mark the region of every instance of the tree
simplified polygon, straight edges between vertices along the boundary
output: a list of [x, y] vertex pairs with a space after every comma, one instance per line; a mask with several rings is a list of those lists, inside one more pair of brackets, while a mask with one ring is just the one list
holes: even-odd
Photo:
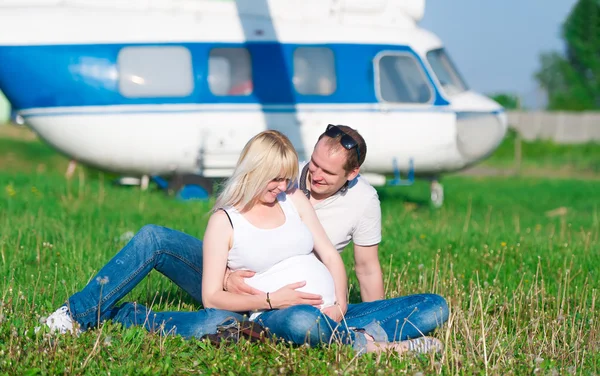
[[540, 56], [541, 69], [536, 73], [535, 77], [540, 84], [548, 93], [548, 110], [569, 110], [578, 111], [596, 109], [600, 109], [600, 0], [579, 0], [573, 8], [562, 27], [562, 36], [566, 45], [566, 51], [564, 55], [555, 52], [545, 53]]
[[498, 103], [507, 110], [514, 110], [520, 108], [520, 100], [518, 96], [513, 94], [507, 93], [498, 93], [496, 94], [492, 94], [488, 96]]

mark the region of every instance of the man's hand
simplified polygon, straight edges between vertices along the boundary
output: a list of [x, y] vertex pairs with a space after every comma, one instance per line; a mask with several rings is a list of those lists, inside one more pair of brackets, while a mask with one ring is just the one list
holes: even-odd
[[346, 305], [343, 306], [336, 303], [332, 306], [330, 306], [322, 310], [322, 313], [325, 314], [335, 321], [340, 323], [347, 309]]
[[274, 292], [270, 293], [270, 299], [272, 307], [275, 308], [280, 309], [296, 305], [310, 305], [318, 307], [324, 303], [320, 295], [298, 291], [296, 289], [300, 288], [306, 285], [305, 281], [301, 282], [293, 283], [285, 286]]
[[241, 270], [232, 272], [227, 268], [224, 280], [224, 290], [235, 294], [244, 295], [261, 295], [265, 293], [248, 285], [244, 281], [245, 278], [249, 278], [255, 275], [255, 272], [250, 271], [246, 270]]

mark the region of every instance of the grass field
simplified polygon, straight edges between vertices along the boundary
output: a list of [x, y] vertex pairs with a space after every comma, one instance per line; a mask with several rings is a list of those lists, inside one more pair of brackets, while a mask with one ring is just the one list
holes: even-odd
[[[410, 187], [387, 187], [379, 189], [383, 213], [383, 240], [380, 254], [388, 297], [423, 292], [439, 293], [448, 299], [451, 313], [449, 322], [433, 335], [443, 340], [446, 346], [441, 356], [366, 355], [356, 359], [350, 348], [334, 345], [321, 349], [294, 348], [281, 344], [256, 345], [247, 343], [218, 349], [200, 340], [189, 341], [151, 334], [142, 329], [124, 329], [110, 323], [77, 337], [49, 335], [45, 330], [33, 332], [42, 317], [54, 311], [70, 294], [82, 288], [104, 263], [125, 244], [120, 236], [152, 222], [202, 237], [210, 203], [178, 203], [152, 188], [148, 191], [112, 186], [110, 177], [89, 169], [79, 169], [71, 180], [64, 179], [67, 160], [25, 132], [5, 129], [0, 134], [0, 374], [239, 374], [485, 374], [596, 375], [600, 373], [600, 332], [598, 298], [600, 258], [600, 180], [588, 178], [598, 176], [599, 147], [557, 147], [542, 144], [524, 145], [522, 166], [527, 170], [569, 171], [569, 177], [580, 174], [586, 178], [549, 178], [523, 172], [519, 177], [446, 176], [444, 180], [446, 201], [444, 207], [435, 211], [427, 205], [428, 189], [424, 182]], [[152, 305], [155, 310], [196, 310], [200, 308], [159, 273], [153, 273], [124, 299]], [[511, 137], [484, 166], [512, 166]], [[351, 252], [342, 253], [350, 276], [351, 300], [359, 300]]]

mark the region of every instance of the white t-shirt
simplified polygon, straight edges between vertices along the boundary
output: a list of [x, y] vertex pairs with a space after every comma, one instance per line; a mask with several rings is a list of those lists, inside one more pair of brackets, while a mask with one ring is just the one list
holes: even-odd
[[[315, 205], [315, 211], [329, 238], [337, 250], [341, 252], [351, 241], [360, 246], [369, 246], [379, 244], [381, 240], [381, 209], [377, 191], [359, 174], [355, 179], [349, 182], [348, 189], [344, 192], [339, 192]], [[309, 163], [305, 162], [300, 164], [300, 172]]]

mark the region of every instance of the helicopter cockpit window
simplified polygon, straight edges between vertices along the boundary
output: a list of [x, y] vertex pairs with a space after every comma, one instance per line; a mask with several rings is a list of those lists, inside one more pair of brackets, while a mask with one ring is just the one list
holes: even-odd
[[426, 56], [443, 89], [448, 95], [452, 95], [464, 92], [468, 89], [467, 85], [458, 72], [448, 55], [442, 47], [428, 52]]
[[119, 73], [119, 89], [122, 95], [130, 98], [153, 97], [184, 97], [190, 95], [194, 88], [193, 70], [191, 54], [187, 48], [178, 46], [145, 46], [141, 47], [125, 47], [119, 53], [117, 61]]
[[293, 81], [296, 91], [303, 95], [330, 95], [336, 90], [336, 77], [334, 57], [332, 50], [322, 47], [299, 47], [294, 52], [294, 72]]
[[209, 60], [208, 77], [208, 81], [211, 92], [215, 95], [220, 96], [244, 96], [249, 95], [253, 92], [252, 69], [250, 55], [247, 49], [243, 48], [216, 48], [211, 50]]
[[380, 100], [387, 102], [402, 103], [427, 103], [431, 101], [433, 96], [432, 90], [429, 84], [422, 68], [414, 57], [408, 54], [386, 54], [381, 56], [376, 64], [376, 75], [378, 83], [378, 88]]

